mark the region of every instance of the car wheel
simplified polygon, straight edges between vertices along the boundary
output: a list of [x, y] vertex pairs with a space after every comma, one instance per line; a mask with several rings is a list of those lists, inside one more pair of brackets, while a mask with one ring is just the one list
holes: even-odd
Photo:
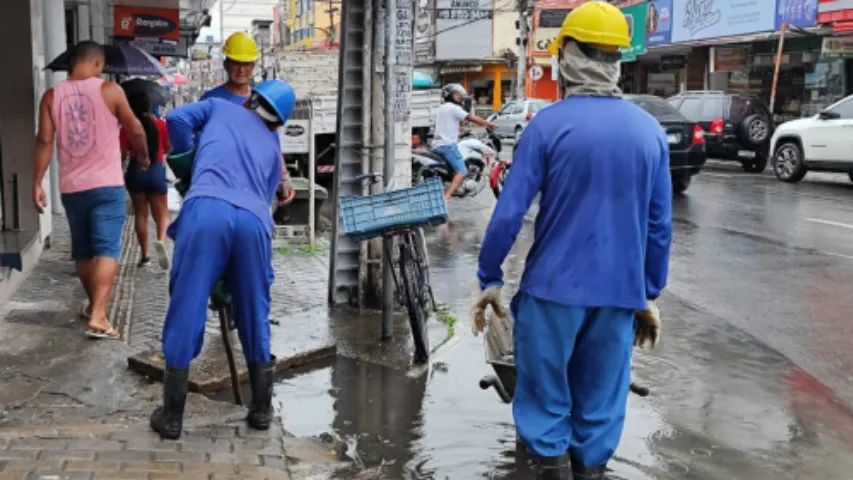
[[740, 126], [742, 138], [752, 145], [761, 145], [766, 142], [770, 135], [770, 123], [768, 119], [760, 115], [749, 115], [742, 121]]
[[514, 138], [517, 144], [521, 137], [523, 132], [523, 128], [521, 126], [517, 126], [515, 129], [514, 134]]
[[691, 182], [692, 177], [689, 173], [685, 172], [673, 172], [671, 180], [672, 184], [673, 193], [677, 195], [683, 194], [688, 188]]
[[781, 181], [791, 183], [799, 182], [806, 175], [807, 171], [804, 162], [803, 153], [799, 144], [794, 141], [787, 141], [778, 146], [773, 154], [772, 165], [775, 176]]
[[746, 161], [742, 161], [741, 165], [744, 172], [751, 173], [762, 173], [765, 169], [767, 165], [767, 158], [757, 156], [756, 158]]

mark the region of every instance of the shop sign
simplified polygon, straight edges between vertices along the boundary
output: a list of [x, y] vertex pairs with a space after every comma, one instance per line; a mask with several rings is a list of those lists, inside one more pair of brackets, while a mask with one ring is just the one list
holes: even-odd
[[673, 0], [653, 0], [648, 2], [647, 6], [646, 27], [646, 45], [651, 46], [668, 44], [671, 42], [671, 38], [673, 15]]
[[627, 7], [625, 7], [621, 10], [627, 21], [629, 28], [629, 33], [631, 40], [631, 47], [622, 50], [622, 61], [635, 61], [638, 56], [646, 53], [646, 33], [647, 3], [641, 3]]
[[177, 41], [173, 41], [155, 38], [134, 38], [126, 42], [136, 46], [155, 57], [188, 57], [188, 37], [182, 37]]
[[280, 144], [282, 153], [286, 154], [309, 153], [309, 133], [310, 121], [306, 119], [288, 120], [279, 132]]
[[780, 29], [782, 24], [786, 24], [801, 27], [810, 27], [815, 25], [817, 21], [818, 5], [817, 0], [777, 0], [776, 11], [776, 19], [775, 28]]
[[821, 58], [853, 58], [853, 37], [844, 37], [836, 38], [828, 37], [823, 39], [823, 43], [821, 53]]
[[749, 56], [749, 47], [714, 47], [714, 72], [735, 71], [745, 70], [748, 66]]
[[687, 65], [686, 57], [682, 55], [663, 55], [660, 60], [660, 66], [661, 70], [667, 71], [678, 70], [682, 69]]
[[671, 37], [671, 43], [688, 42], [713, 38], [734, 36], [774, 30], [776, 19], [775, 0], [757, 0], [753, 1], [731, 0], [673, 0], [673, 19]]
[[556, 37], [560, 30], [559, 28], [536, 28], [533, 33], [533, 55], [541, 54], [542, 55], [551, 55], [548, 51], [548, 47], [550, 44]]
[[180, 26], [179, 11], [175, 9], [163, 9], [114, 6], [114, 37], [149, 37], [173, 40], [177, 41], [180, 36]]

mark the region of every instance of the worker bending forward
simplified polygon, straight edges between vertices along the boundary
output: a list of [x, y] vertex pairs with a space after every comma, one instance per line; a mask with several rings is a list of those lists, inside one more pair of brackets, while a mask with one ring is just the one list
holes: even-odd
[[654, 301], [666, 284], [671, 238], [671, 191], [668, 142], [658, 122], [641, 108], [622, 98], [618, 88], [620, 48], [630, 46], [629, 26], [620, 10], [603, 2], [587, 2], [569, 13], [551, 51], [558, 55], [565, 99], [541, 111], [525, 129], [503, 192], [495, 208], [480, 251], [478, 277], [482, 290], [477, 304], [498, 304], [503, 278], [501, 266], [513, 244], [534, 196], [541, 194], [534, 236], [518, 291], [510, 306], [514, 319], [514, 351], [517, 373], [513, 410], [518, 434], [529, 451], [539, 457], [538, 479], [602, 479], [619, 442], [625, 419], [633, 342], [656, 341], [660, 324]]
[[[151, 417], [151, 427], [164, 438], [175, 439], [180, 437], [187, 393], [190, 362], [201, 352], [209, 298], [215, 282], [224, 274], [236, 280], [231, 284], [234, 314], [249, 371], [252, 395], [248, 418], [249, 425], [262, 431], [269, 428], [272, 416], [271, 400], [275, 361], [271, 355], [269, 330], [271, 241], [273, 229], [270, 207], [281, 177], [281, 153], [276, 129], [285, 123], [295, 103], [295, 94], [287, 83], [277, 80], [260, 83], [242, 106], [222, 99], [205, 100], [178, 108], [167, 115], [167, 129], [175, 152], [183, 153], [196, 150], [190, 185], [178, 217], [169, 230], [175, 244], [170, 280], [171, 298], [163, 333], [163, 347], [166, 363], [164, 379], [164, 405], [156, 410]], [[197, 145], [192, 145], [197, 134]]]

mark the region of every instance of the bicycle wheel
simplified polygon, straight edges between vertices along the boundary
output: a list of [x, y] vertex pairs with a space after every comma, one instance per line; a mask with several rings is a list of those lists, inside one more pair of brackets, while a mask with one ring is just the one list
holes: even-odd
[[416, 263], [420, 266], [420, 271], [422, 275], [422, 282], [425, 292], [429, 297], [423, 301], [428, 301], [433, 311], [437, 310], [433, 292], [430, 281], [429, 266], [429, 260], [428, 253], [426, 249], [426, 240], [422, 228], [417, 228], [412, 233]]
[[402, 281], [404, 302], [407, 308], [412, 336], [415, 349], [414, 356], [415, 363], [425, 363], [429, 357], [429, 351], [427, 329], [427, 317], [424, 298], [423, 276], [420, 265], [417, 263], [411, 234], [405, 236], [400, 248], [399, 263], [399, 269]]

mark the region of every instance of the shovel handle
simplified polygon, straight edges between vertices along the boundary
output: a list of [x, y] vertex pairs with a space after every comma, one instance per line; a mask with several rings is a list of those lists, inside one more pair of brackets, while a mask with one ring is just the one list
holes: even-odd
[[240, 406], [244, 405], [239, 375], [236, 364], [233, 349], [231, 344], [229, 326], [229, 313], [227, 308], [219, 308], [220, 327], [231, 377], [232, 383], [232, 387], [236, 404]]

